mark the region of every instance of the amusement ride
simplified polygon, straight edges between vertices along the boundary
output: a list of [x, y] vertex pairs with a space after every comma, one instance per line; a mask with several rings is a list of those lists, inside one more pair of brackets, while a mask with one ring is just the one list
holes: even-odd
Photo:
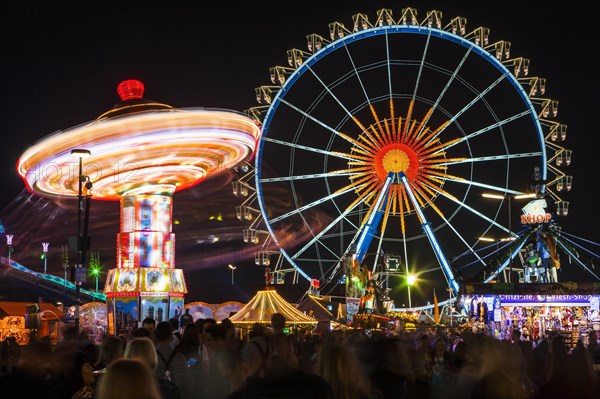
[[[391, 9], [379, 9], [374, 18], [362, 13], [353, 15], [350, 27], [336, 21], [329, 24], [329, 34], [308, 34], [306, 49], [287, 49], [287, 65], [270, 67], [270, 84], [255, 88], [258, 105], [245, 111], [263, 127], [254, 162], [234, 185], [233, 192], [246, 198], [237, 208], [238, 218], [252, 221], [244, 233], [244, 241], [258, 245], [256, 264], [272, 268], [275, 282], [306, 280], [313, 291], [330, 295], [338, 285], [345, 285], [345, 296], [361, 295], [372, 281], [383, 291], [391, 291], [390, 276], [445, 281], [453, 302], [465, 281], [491, 282], [524, 279], [526, 250], [543, 238], [550, 246], [552, 264], [560, 268], [559, 250], [597, 280], [599, 275], [589, 265], [598, 255], [576, 244], [577, 238], [562, 232], [559, 219], [568, 215], [569, 203], [560, 197], [572, 187], [572, 177], [566, 173], [573, 152], [561, 145], [567, 136], [567, 126], [558, 120], [558, 101], [547, 96], [546, 78], [530, 74], [530, 59], [514, 54], [512, 42], [492, 39], [489, 27], [468, 28], [466, 17], [442, 18], [442, 11], [432, 10], [420, 15], [415, 8], [406, 7], [396, 16]], [[406, 308], [412, 309], [410, 285], [406, 285], [408, 299]]]
[[[200, 108], [176, 108], [144, 98], [144, 86], [139, 80], [127, 80], [120, 83], [117, 89], [121, 101], [94, 121], [53, 134], [39, 141], [25, 151], [19, 160], [17, 169], [29, 190], [47, 197], [75, 196], [79, 197], [77, 244], [78, 257], [73, 272], [73, 278], [79, 296], [79, 287], [85, 280], [85, 272], [89, 200], [120, 201], [120, 231], [117, 236], [116, 267], [108, 272], [104, 288], [108, 318], [108, 330], [112, 335], [126, 328], [135, 328], [146, 316], [161, 321], [180, 315], [184, 307], [184, 297], [187, 289], [182, 269], [176, 269], [175, 254], [175, 235], [172, 231], [172, 197], [174, 193], [195, 185], [212, 176], [246, 161], [253, 155], [260, 131], [255, 122], [243, 114], [231, 111]], [[84, 196], [87, 201], [84, 229], [79, 229]], [[76, 310], [75, 319], [80, 320]]]

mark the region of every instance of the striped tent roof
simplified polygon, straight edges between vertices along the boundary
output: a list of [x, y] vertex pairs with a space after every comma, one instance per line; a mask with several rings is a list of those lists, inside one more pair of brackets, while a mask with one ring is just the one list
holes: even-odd
[[271, 320], [272, 313], [280, 313], [285, 316], [288, 324], [306, 324], [315, 325], [319, 322], [314, 318], [305, 314], [284, 299], [273, 289], [257, 291], [255, 296], [242, 308], [234, 315], [229, 318], [233, 324], [252, 324], [256, 323], [265, 324], [270, 324]]

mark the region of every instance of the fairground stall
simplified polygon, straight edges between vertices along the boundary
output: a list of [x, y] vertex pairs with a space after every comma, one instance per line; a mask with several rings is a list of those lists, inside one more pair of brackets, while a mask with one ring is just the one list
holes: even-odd
[[474, 331], [485, 332], [501, 339], [509, 338], [514, 329], [521, 331], [521, 338], [525, 340], [536, 340], [560, 335], [572, 348], [580, 338], [585, 344], [590, 330], [600, 331], [600, 283], [585, 283], [565, 282], [550, 284], [506, 284], [502, 283], [490, 284], [465, 284], [461, 303], [468, 312], [470, 324]]

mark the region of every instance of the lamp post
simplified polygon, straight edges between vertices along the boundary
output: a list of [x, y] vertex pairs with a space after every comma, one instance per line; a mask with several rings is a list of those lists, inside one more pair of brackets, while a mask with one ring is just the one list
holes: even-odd
[[93, 254], [95, 253], [91, 252], [90, 265], [90, 272], [89, 270], [90, 276], [91, 276], [95, 278], [95, 291], [98, 292], [98, 280], [101, 273], [102, 275], [102, 268], [100, 264], [100, 257], [98, 253]]
[[[514, 240], [512, 229], [512, 222], [511, 224], [512, 216], [512, 211], [511, 207], [512, 199], [517, 199], [534, 198], [538, 196], [534, 193], [530, 193], [514, 195], [504, 194], [495, 194], [485, 193], [481, 196], [486, 198], [501, 199], [501, 200], [506, 199], [508, 200], [508, 228], [509, 240]], [[512, 282], [512, 275], [513, 269], [512, 265], [513, 257], [511, 252], [509, 255], [509, 272], [508, 283]]]
[[228, 267], [231, 271], [231, 283], [233, 286], [234, 282], [234, 272], [237, 267], [231, 264], [228, 264]]
[[86, 149], [73, 149], [70, 154], [78, 159], [78, 165], [79, 169], [78, 178], [78, 207], [77, 230], [77, 258], [71, 272], [71, 279], [75, 285], [76, 291], [75, 329], [79, 336], [80, 299], [81, 279], [81, 270], [75, 270], [83, 268], [84, 256], [84, 245], [81, 230], [81, 222], [83, 207], [83, 182], [87, 179], [83, 174], [83, 158], [88, 158], [92, 153]]
[[47, 270], [47, 256], [48, 252], [49, 244], [48, 242], [44, 242], [43, 244], [42, 242], [42, 253], [43, 251], [42, 257], [44, 261], [44, 274], [46, 274]]
[[6, 237], [8, 249], [8, 265], [11, 266], [11, 254], [13, 250], [13, 245], [12, 247], [14, 235], [7, 234]]
[[411, 287], [415, 285], [417, 277], [413, 274], [407, 274], [406, 279], [407, 286], [408, 292], [408, 298], [409, 308], [413, 307], [412, 306], [411, 299]]

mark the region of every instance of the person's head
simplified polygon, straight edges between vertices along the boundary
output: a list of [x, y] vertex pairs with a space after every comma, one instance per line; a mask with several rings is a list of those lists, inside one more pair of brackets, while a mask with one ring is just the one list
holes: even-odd
[[156, 378], [150, 368], [139, 359], [122, 358], [116, 360], [110, 364], [100, 380], [97, 389], [97, 399], [161, 399], [161, 397]]
[[330, 385], [336, 398], [351, 398], [368, 397], [370, 389], [370, 382], [367, 376], [359, 365], [359, 361], [349, 347], [328, 339], [322, 346], [317, 357], [314, 373], [325, 379]]
[[179, 330], [179, 320], [176, 318], [170, 318], [169, 321], [172, 327], [174, 332]]
[[204, 341], [207, 346], [212, 347], [219, 347], [225, 345], [226, 343], [227, 329], [221, 324], [211, 324], [205, 328], [204, 333]]
[[200, 338], [200, 333], [197, 325], [193, 323], [188, 323], [183, 329], [181, 340], [179, 345], [179, 349], [184, 353], [190, 353], [191, 350], [197, 352], [199, 347], [201, 343]]
[[189, 308], [186, 308], [185, 310], [185, 314], [189, 314]]
[[172, 336], [173, 330], [171, 324], [167, 321], [163, 321], [161, 322], [160, 322], [156, 325], [155, 336], [157, 342], [171, 342], [173, 338]]
[[521, 331], [517, 329], [514, 329], [512, 332], [511, 336], [513, 341], [519, 341], [521, 336]]
[[152, 338], [153, 334], [154, 333], [147, 328], [141, 327], [140, 327], [138, 328], [137, 328], [131, 332], [131, 335], [133, 338], [138, 337], [145, 337]]
[[58, 381], [64, 385], [70, 386], [72, 391], [71, 394], [87, 385], [91, 385], [94, 379], [93, 371], [93, 367], [86, 353], [82, 351], [69, 351], [67, 352], [62, 352], [58, 357], [55, 367], [56, 374]]
[[156, 322], [153, 318], [147, 317], [142, 322], [142, 327], [147, 329], [151, 332], [154, 332], [156, 327]]
[[249, 332], [250, 339], [266, 335], [266, 329], [264, 325], [259, 323], [254, 323], [251, 328], [250, 333]]
[[283, 314], [279, 313], [273, 313], [271, 316], [271, 325], [275, 331], [282, 331], [285, 326], [286, 322], [286, 318]]
[[106, 336], [103, 341], [100, 348], [100, 363], [104, 365], [108, 364], [112, 361], [123, 356], [124, 345], [123, 341], [119, 338], [114, 336]]
[[204, 343], [205, 342], [204, 338], [206, 334], [205, 333], [207, 328], [212, 325], [216, 325], [217, 323], [215, 319], [211, 318], [207, 318], [205, 319], [199, 319], [194, 322], [198, 325], [199, 329], [199, 332], [201, 337], [201, 341]]
[[138, 359], [148, 365], [151, 370], [155, 370], [158, 365], [158, 359], [156, 351], [155, 346], [152, 340], [146, 337], [139, 337], [135, 338], [128, 343], [125, 349], [123, 357], [129, 359]]

